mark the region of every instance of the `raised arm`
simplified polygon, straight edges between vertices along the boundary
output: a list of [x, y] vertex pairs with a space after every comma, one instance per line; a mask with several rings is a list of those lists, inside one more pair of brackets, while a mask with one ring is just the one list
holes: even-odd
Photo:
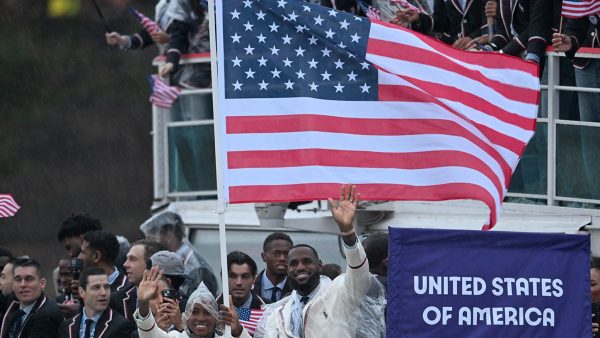
[[353, 221], [356, 213], [356, 209], [360, 199], [360, 193], [356, 193], [356, 186], [342, 185], [340, 189], [340, 198], [337, 202], [330, 198], [328, 199], [332, 212], [332, 214], [338, 226], [344, 242], [344, 250], [348, 264], [343, 281], [347, 290], [356, 300], [360, 300], [367, 291], [369, 284], [369, 267], [365, 252], [356, 235], [353, 225]]

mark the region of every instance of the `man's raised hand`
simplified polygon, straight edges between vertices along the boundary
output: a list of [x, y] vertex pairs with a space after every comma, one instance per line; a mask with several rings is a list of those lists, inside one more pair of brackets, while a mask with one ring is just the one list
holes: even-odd
[[331, 198], [328, 199], [332, 214], [339, 228], [342, 235], [350, 235], [353, 231], [353, 221], [360, 198], [360, 193], [357, 193], [355, 185], [342, 185], [340, 189], [340, 197], [338, 201], [335, 201]]
[[158, 282], [162, 277], [162, 271], [158, 272], [158, 267], [154, 266], [150, 271], [144, 271], [142, 280], [139, 285], [137, 293], [138, 295], [138, 301], [141, 306], [141, 303], [149, 303], [150, 300], [158, 296]]

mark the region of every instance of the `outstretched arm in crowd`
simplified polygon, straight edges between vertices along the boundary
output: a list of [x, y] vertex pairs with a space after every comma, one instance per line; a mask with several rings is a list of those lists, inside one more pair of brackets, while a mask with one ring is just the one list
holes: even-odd
[[140, 316], [145, 317], [150, 313], [150, 301], [158, 296], [158, 282], [162, 276], [162, 271], [158, 272], [158, 267], [154, 267], [149, 271], [144, 271], [142, 280], [139, 284], [137, 292], [138, 300], [138, 309]]
[[335, 201], [331, 198], [328, 199], [333, 216], [343, 237], [344, 243], [348, 246], [353, 246], [357, 240], [353, 225], [356, 209], [360, 199], [360, 193], [357, 193], [355, 185], [342, 185], [340, 189], [340, 200]]
[[332, 214], [338, 226], [344, 242], [344, 249], [348, 265], [346, 270], [346, 274], [343, 279], [347, 291], [352, 297], [353, 301], [359, 301], [364, 297], [369, 285], [369, 267], [365, 252], [361, 244], [358, 239], [353, 226], [353, 222], [358, 204], [360, 199], [360, 193], [357, 194], [355, 185], [342, 185], [340, 189], [340, 198], [337, 202], [330, 198], [328, 199]]

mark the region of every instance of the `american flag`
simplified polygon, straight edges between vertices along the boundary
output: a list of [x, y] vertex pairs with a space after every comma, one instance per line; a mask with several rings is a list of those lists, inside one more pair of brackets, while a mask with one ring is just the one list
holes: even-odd
[[425, 11], [411, 4], [406, 0], [390, 0], [391, 3], [396, 3], [400, 5], [402, 7], [409, 10], [412, 10], [418, 13], [426, 13]]
[[563, 0], [562, 7], [562, 11], [561, 15], [570, 18], [579, 18], [600, 13], [600, 0]]
[[131, 6], [130, 11], [130, 12], [137, 17], [140, 22], [145, 30], [149, 33], [151, 33], [156, 32], [161, 30], [157, 23], [147, 17], [143, 14]]
[[12, 195], [8, 194], [0, 194], [0, 217], [9, 217], [14, 216], [16, 212], [20, 209], [20, 206], [17, 204]]
[[527, 143], [534, 134], [540, 89], [537, 66], [502, 54], [464, 52], [401, 27], [294, 0], [226, 0], [217, 2], [219, 81], [222, 133], [224, 199], [231, 203], [317, 200], [337, 196], [340, 183], [354, 182], [363, 200], [432, 200], [471, 199], [483, 201], [490, 209], [490, 222], [484, 228], [491, 228], [495, 223], [512, 174]]
[[152, 89], [152, 93], [149, 100], [150, 102], [159, 107], [166, 108], [170, 108], [175, 100], [180, 95], [181, 89], [175, 86], [168, 86], [160, 77], [156, 75], [151, 75], [149, 79]]
[[264, 309], [254, 309], [239, 307], [241, 308], [235, 307], [238, 314], [240, 323], [248, 332], [253, 337], [258, 323], [264, 313]]
[[379, 10], [367, 4], [363, 1], [359, 0], [357, 0], [357, 3], [360, 8], [365, 14], [368, 18], [376, 20], [381, 20]]

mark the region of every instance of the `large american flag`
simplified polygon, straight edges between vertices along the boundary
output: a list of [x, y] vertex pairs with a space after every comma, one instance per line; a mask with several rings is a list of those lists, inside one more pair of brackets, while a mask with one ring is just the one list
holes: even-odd
[[495, 222], [512, 174], [524, 149], [534, 132], [540, 90], [537, 66], [506, 55], [460, 51], [432, 39], [400, 27], [294, 0], [224, 0], [217, 2], [219, 77], [219, 99], [221, 110], [224, 198], [231, 203], [317, 200], [336, 196], [341, 183], [355, 183], [364, 200], [430, 200], [471, 199], [483, 201], [491, 209], [489, 229]]
[[20, 209], [20, 207], [14, 199], [12, 195], [8, 194], [0, 194], [0, 217], [9, 217], [14, 216], [16, 212]]
[[600, 11], [600, 0], [563, 0], [562, 7], [562, 11], [561, 15], [566, 17], [573, 18], [579, 18], [599, 13]]
[[264, 309], [254, 309], [239, 307], [241, 308], [235, 307], [238, 314], [240, 323], [248, 332], [253, 337], [256, 330], [257, 325], [264, 313]]

